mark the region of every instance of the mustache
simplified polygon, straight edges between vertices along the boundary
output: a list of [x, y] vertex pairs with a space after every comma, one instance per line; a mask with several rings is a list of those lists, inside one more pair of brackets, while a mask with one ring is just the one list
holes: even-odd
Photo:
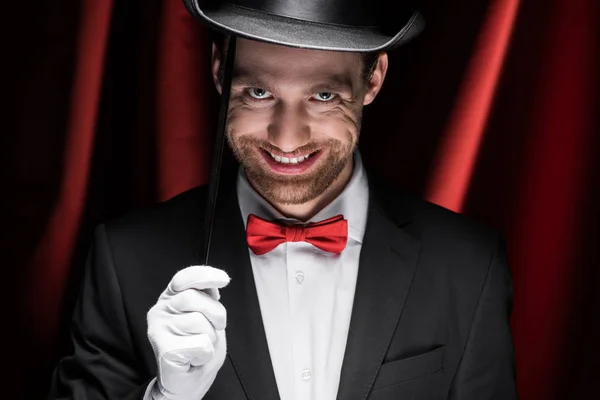
[[268, 152], [275, 154], [284, 154], [288, 156], [294, 157], [307, 154], [311, 154], [326, 147], [333, 148], [337, 147], [340, 145], [339, 141], [335, 139], [331, 139], [320, 141], [313, 140], [289, 152], [284, 151], [277, 146], [271, 143], [267, 140], [260, 139], [249, 136], [238, 137], [240, 147], [246, 147], [257, 146]]

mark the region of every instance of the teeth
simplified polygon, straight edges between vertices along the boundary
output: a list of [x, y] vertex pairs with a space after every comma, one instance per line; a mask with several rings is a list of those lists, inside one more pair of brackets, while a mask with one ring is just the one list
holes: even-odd
[[303, 156], [294, 158], [291, 158], [278, 156], [272, 153], [269, 153], [272, 157], [274, 159], [278, 162], [280, 162], [286, 164], [295, 164], [300, 163], [309, 158], [310, 155]]

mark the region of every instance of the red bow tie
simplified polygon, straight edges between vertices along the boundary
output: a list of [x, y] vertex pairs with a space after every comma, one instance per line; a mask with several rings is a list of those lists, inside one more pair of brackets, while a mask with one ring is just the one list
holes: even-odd
[[340, 253], [345, 247], [347, 243], [347, 220], [343, 219], [343, 215], [339, 215], [317, 223], [313, 223], [303, 226], [287, 226], [265, 220], [251, 213], [248, 218], [246, 233], [247, 241], [249, 247], [255, 254], [262, 255], [272, 250], [280, 244], [286, 242], [294, 242], [305, 241], [324, 251], [335, 253]]

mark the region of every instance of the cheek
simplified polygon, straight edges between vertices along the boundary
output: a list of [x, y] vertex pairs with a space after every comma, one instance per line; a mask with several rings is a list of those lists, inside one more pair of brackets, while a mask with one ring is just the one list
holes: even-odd
[[[360, 112], [349, 107], [340, 106], [335, 107], [330, 110], [308, 110], [303, 117], [303, 121], [308, 125], [313, 135], [313, 139], [318, 139], [323, 136], [343, 141], [356, 140], [359, 134], [360, 126]], [[274, 117], [273, 110], [268, 108], [262, 109], [248, 105], [243, 101], [232, 101], [228, 112], [227, 123], [227, 130], [229, 135], [233, 138], [249, 135], [257, 138], [268, 139], [269, 135], [269, 127], [273, 122]]]
[[334, 139], [346, 141], [347, 140], [356, 140], [359, 134], [360, 126], [359, 119], [356, 113], [351, 110], [343, 109], [336, 109], [326, 113], [315, 119], [315, 128], [319, 131]]
[[231, 104], [228, 112], [227, 121], [227, 129], [229, 133], [234, 136], [240, 136], [250, 134], [257, 136], [266, 136], [270, 118], [269, 113], [255, 109], [251, 109], [247, 106], [243, 104]]

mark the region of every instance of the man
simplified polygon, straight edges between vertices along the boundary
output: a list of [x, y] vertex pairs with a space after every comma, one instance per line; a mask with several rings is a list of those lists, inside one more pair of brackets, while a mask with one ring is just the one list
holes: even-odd
[[[194, 189], [151, 209], [139, 211], [98, 227], [73, 321], [74, 352], [57, 366], [49, 399], [280, 399], [285, 400], [388, 399], [516, 400], [514, 358], [509, 323], [512, 294], [511, 278], [502, 238], [494, 230], [390, 187], [367, 170], [357, 149], [363, 107], [373, 102], [384, 82], [388, 68], [387, 51], [414, 37], [423, 26], [417, 12], [395, 21], [396, 30], [384, 34], [377, 19], [391, 11], [374, 12], [366, 2], [280, 1], [241, 0], [207, 5], [191, 0], [185, 3], [195, 16], [237, 38], [225, 137], [241, 166], [234, 179], [224, 179], [216, 206], [209, 267], [202, 264], [207, 188]], [[226, 41], [213, 45], [212, 70], [217, 91], [222, 92]]]

